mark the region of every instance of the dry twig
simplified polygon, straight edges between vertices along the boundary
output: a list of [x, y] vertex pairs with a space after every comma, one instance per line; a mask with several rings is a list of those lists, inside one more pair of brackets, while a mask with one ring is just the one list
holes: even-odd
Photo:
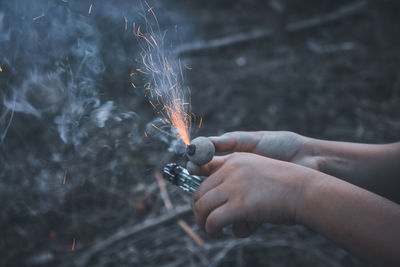
[[[191, 206], [181, 206], [176, 208], [172, 211], [166, 215], [155, 218], [145, 220], [142, 224], [122, 229], [108, 238], [104, 240], [98, 242], [91, 248], [87, 251], [83, 253], [80, 257], [78, 257], [74, 263], [75, 266], [86, 266], [93, 256], [115, 243], [116, 243], [131, 237], [134, 235], [144, 231], [149, 230], [158, 226], [169, 222], [180, 216], [183, 216], [191, 211]], [[70, 264], [67, 265], [70, 266]]]
[[[177, 55], [185, 53], [194, 52], [209, 49], [217, 48], [232, 45], [237, 43], [249, 41], [261, 38], [270, 37], [273, 35], [273, 31], [269, 29], [257, 29], [250, 32], [236, 34], [207, 41], [197, 41], [184, 44], [176, 49], [175, 52]], [[287, 32], [294, 32], [307, 29], [314, 27], [323, 25], [353, 15], [361, 13], [367, 6], [367, 0], [359, 0], [341, 7], [336, 10], [324, 15], [321, 15], [291, 23], [288, 23], [285, 28]]]
[[[156, 178], [160, 188], [161, 196], [168, 211], [170, 211], [174, 208], [168, 196], [165, 183], [160, 172], [156, 172], [155, 175]], [[184, 220], [180, 219], [178, 219], [178, 223], [185, 232], [200, 246], [203, 246], [204, 242], [203, 241], [191, 228]]]

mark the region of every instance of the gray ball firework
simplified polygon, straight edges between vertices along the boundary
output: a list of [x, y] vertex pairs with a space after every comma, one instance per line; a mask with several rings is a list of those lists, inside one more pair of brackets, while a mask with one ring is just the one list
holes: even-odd
[[198, 137], [193, 140], [192, 140], [190, 145], [187, 148], [187, 155], [190, 161], [196, 164], [197, 165], [202, 165], [207, 163], [211, 161], [215, 153], [215, 149], [214, 145], [209, 138], [203, 137]]

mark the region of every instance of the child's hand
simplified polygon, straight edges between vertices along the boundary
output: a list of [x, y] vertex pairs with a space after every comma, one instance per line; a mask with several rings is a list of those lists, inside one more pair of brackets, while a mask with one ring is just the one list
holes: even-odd
[[209, 163], [200, 167], [197, 173], [209, 177], [205, 179], [197, 190], [192, 201], [192, 206], [197, 223], [208, 235], [216, 237], [221, 235], [223, 227], [233, 223], [233, 231], [236, 236], [243, 237], [251, 235], [262, 222], [292, 224], [296, 222], [296, 213], [298, 206], [301, 201], [302, 191], [308, 184], [312, 176], [310, 169], [290, 163], [275, 160], [249, 153], [235, 153], [227, 156], [216, 157]]
[[[318, 169], [317, 161], [313, 156], [312, 145], [310, 139], [292, 132], [279, 131], [275, 132], [271, 131], [245, 132], [236, 131], [238, 132], [229, 132], [217, 137], [208, 137], [214, 144], [216, 152], [245, 152], [257, 154], [271, 158], [294, 163], [315, 169]], [[197, 166], [189, 161], [188, 166], [188, 171], [193, 171], [195, 174]]]

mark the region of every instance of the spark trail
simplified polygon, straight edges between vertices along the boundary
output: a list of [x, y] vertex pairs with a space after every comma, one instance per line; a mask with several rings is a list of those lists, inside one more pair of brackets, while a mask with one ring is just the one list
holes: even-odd
[[[163, 127], [169, 127], [173, 133], [177, 135], [186, 145], [190, 145], [190, 133], [193, 119], [195, 116], [191, 113], [190, 92], [189, 88], [183, 86], [183, 80], [182, 63], [171, 53], [172, 49], [167, 49], [165, 39], [167, 31], [161, 31], [158, 22], [157, 18], [152, 8], [145, 2], [143, 17], [145, 22], [144, 29], [133, 23], [133, 32], [141, 48], [140, 60], [138, 60], [142, 67], [131, 73], [131, 77], [137, 74], [146, 75], [148, 82], [144, 84], [145, 90], [145, 95], [149, 102], [156, 111], [163, 119], [162, 121]], [[132, 87], [136, 88], [136, 84], [132, 83]], [[160, 128], [153, 124], [156, 129]]]

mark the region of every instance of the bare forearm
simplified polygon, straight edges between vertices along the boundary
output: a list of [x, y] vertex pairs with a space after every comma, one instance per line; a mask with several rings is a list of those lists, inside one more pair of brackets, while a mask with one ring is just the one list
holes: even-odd
[[314, 139], [310, 139], [313, 156], [316, 160], [318, 169], [323, 172], [339, 178], [400, 203], [400, 195], [398, 191], [400, 184], [400, 143], [381, 145], [360, 144], [352, 143], [326, 141]]
[[307, 187], [303, 193], [303, 197], [298, 211], [297, 220], [301, 223], [320, 233], [338, 244], [352, 253], [369, 262], [381, 266], [400, 266], [400, 206], [388, 200], [370, 192], [333, 177], [321, 173], [315, 172], [313, 182]]

